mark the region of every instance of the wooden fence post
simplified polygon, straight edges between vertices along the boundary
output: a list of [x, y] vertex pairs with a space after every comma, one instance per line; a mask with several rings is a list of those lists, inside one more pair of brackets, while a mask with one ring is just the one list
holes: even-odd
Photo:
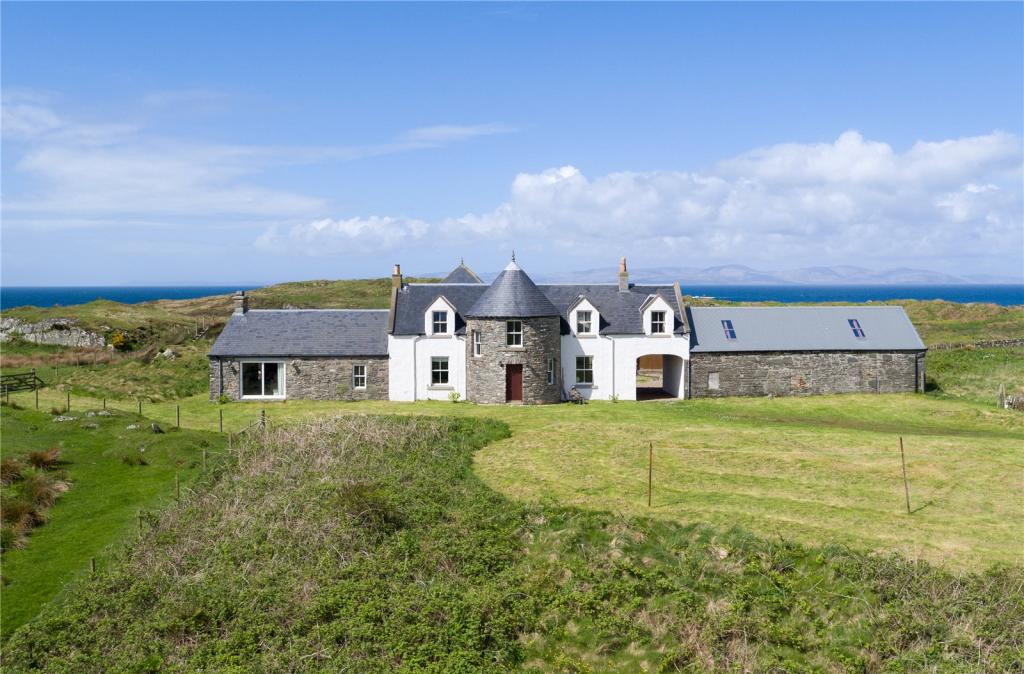
[[266, 414], [265, 409], [261, 409], [260, 420], [260, 426], [261, 430], [266, 430]]
[[909, 490], [907, 478], [904, 449], [902, 435], [899, 439], [900, 443], [901, 458], [905, 491], [906, 505], [908, 515], [911, 515], [911, 510], [909, 494]]
[[142, 534], [143, 530], [143, 517], [142, 512], [143, 511], [139, 510], [137, 515], [138, 523], [138, 530], [140, 535]]
[[142, 413], [142, 402], [141, 398], [139, 399], [138, 400], [138, 413], [141, 417]]
[[90, 560], [91, 574], [94, 575], [96, 574], [96, 558], [91, 556]]
[[105, 411], [107, 408], [106, 402], [106, 398], [104, 397], [102, 400], [102, 406]]
[[39, 393], [38, 388], [34, 388], [35, 402], [35, 409], [38, 410], [39, 408]]
[[69, 390], [66, 395], [66, 407], [68, 412], [72, 411], [71, 410], [71, 395]]
[[203, 469], [206, 470], [207, 468], [207, 462], [208, 452], [207, 448], [203, 447]]
[[652, 500], [653, 466], [653, 442], [649, 442], [649, 456], [648, 495], [647, 504], [651, 508]]
[[223, 434], [223, 409], [219, 409], [219, 432]]
[[180, 429], [180, 404], [176, 406], [176, 427]]
[[175, 482], [176, 500], [180, 502], [180, 477], [177, 472], [175, 475]]

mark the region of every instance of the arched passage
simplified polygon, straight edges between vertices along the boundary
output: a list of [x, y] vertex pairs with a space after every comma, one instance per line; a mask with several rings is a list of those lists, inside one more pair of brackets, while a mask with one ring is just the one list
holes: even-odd
[[664, 354], [650, 354], [636, 358], [636, 400], [670, 399], [682, 397], [683, 389], [684, 360], [679, 356]]

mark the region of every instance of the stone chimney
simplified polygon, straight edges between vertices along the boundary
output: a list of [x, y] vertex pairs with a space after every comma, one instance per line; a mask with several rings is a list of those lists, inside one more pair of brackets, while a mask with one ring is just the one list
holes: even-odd
[[401, 272], [399, 264], [395, 264], [393, 268], [392, 277], [392, 288], [393, 290], [397, 289], [400, 290], [402, 286], [403, 281]]
[[626, 257], [621, 257], [620, 262], [618, 276], [618, 286], [619, 292], [629, 292], [629, 282], [626, 261]]
[[249, 309], [249, 299], [244, 290], [240, 290], [233, 296], [234, 308], [234, 314], [245, 314]]

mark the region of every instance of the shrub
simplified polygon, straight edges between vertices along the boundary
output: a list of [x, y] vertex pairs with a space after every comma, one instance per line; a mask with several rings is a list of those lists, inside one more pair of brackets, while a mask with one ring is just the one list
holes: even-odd
[[34, 451], [29, 454], [29, 462], [33, 467], [41, 469], [51, 469], [58, 461], [60, 453], [60, 448], [55, 446], [43, 451]]
[[614, 403], [615, 403], [619, 402], [620, 398], [618, 394], [610, 394], [608, 400]]
[[38, 522], [44, 521], [41, 516], [41, 510], [52, 505], [58, 496], [66, 490], [66, 485], [53, 474], [34, 470], [26, 470], [23, 474], [23, 479], [20, 485], [22, 495], [31, 505], [35, 513], [34, 519]]
[[231, 398], [225, 394], [220, 394], [217, 399], [218, 404], [225, 405], [231, 402]]
[[17, 460], [5, 458], [0, 463], [0, 484], [9, 485], [21, 478], [21, 472], [24, 466]]
[[448, 395], [449, 401], [453, 403], [458, 403], [461, 398], [461, 394], [456, 391], [451, 391]]
[[50, 411], [51, 415], [57, 416], [62, 415], [63, 415], [65, 411], [63, 408], [57, 407], [52, 407]]
[[145, 466], [149, 464], [143, 457], [139, 455], [134, 455], [126, 454], [121, 457], [122, 462], [129, 466]]
[[123, 352], [128, 351], [132, 348], [130, 342], [126, 333], [120, 330], [115, 330], [111, 339], [111, 345], [117, 350]]

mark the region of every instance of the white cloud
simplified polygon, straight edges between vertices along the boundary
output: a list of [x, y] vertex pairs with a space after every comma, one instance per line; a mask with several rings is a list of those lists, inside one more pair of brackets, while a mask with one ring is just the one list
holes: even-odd
[[[288, 165], [353, 160], [365, 157], [433, 148], [482, 136], [512, 132], [511, 127], [499, 124], [431, 126], [409, 130], [381, 143], [358, 145], [288, 146], [222, 145], [159, 137], [133, 125], [117, 123], [91, 124], [68, 120], [52, 110], [53, 97], [21, 92], [3, 97], [3, 136], [6, 155], [18, 157], [11, 164], [27, 186], [6, 187], [3, 204], [4, 219], [42, 228], [66, 227], [68, 222], [85, 222], [123, 216], [142, 222], [184, 216], [291, 218], [311, 217], [328, 209], [327, 199], [261, 185], [258, 179], [270, 169]], [[221, 94], [200, 89], [151, 92], [142, 101], [150, 107], [173, 107], [203, 105], [223, 101]]]
[[343, 220], [323, 219], [287, 227], [272, 226], [257, 239], [256, 246], [264, 250], [318, 256], [371, 253], [383, 250], [389, 250], [421, 240], [430, 231], [430, 226], [424, 221], [413, 219], [372, 216], [368, 218], [351, 218]]
[[616, 172], [590, 179], [572, 165], [517, 175], [512, 182], [510, 198], [491, 211], [448, 218], [432, 223], [375, 216], [354, 219], [361, 227], [290, 226], [286, 234], [267, 233], [260, 242], [296, 252], [328, 250], [382, 251], [430, 243], [506, 242], [521, 246], [533, 241], [559, 247], [572, 254], [606, 254], [607, 250], [643, 250], [647, 259], [695, 262], [703, 260], [826, 260], [843, 263], [867, 258], [990, 255], [1023, 247], [1020, 138], [1004, 133], [933, 142], [919, 142], [903, 153], [849, 130], [832, 143], [779, 145], [756, 149], [721, 162], [706, 171]]

